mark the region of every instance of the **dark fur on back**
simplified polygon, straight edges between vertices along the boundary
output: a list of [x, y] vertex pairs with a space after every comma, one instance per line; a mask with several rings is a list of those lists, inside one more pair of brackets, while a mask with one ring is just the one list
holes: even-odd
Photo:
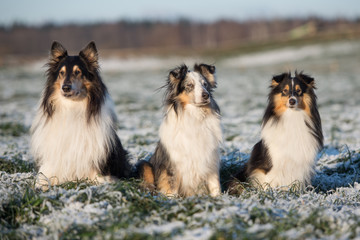
[[272, 167], [271, 159], [269, 154], [268, 152], [268, 148], [264, 145], [262, 141], [259, 141], [253, 148], [251, 155], [246, 167], [246, 177], [250, 176], [250, 173], [254, 171], [256, 169], [260, 169], [264, 171], [266, 173], [270, 171]]
[[166, 171], [171, 178], [174, 174], [171, 164], [169, 155], [162, 143], [159, 141], [156, 148], [154, 153], [150, 160], [151, 165], [152, 164], [154, 171], [155, 185], [159, 185], [157, 181], [163, 171]]
[[115, 142], [112, 147], [112, 149], [108, 149], [108, 154], [106, 162], [102, 167], [101, 165], [101, 171], [102, 175], [107, 176], [109, 175], [114, 176], [118, 178], [126, 178], [131, 177], [131, 166], [129, 162], [128, 161], [128, 153], [123, 147], [120, 140], [115, 131], [113, 132], [114, 136]]

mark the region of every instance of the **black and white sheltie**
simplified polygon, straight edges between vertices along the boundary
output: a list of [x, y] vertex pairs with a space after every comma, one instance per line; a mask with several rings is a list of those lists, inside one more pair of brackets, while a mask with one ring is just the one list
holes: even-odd
[[47, 80], [38, 111], [31, 127], [31, 150], [39, 169], [39, 173], [46, 177], [37, 182], [38, 188], [42, 185], [62, 183], [66, 181], [85, 179], [103, 181], [113, 176], [118, 178], [127, 177], [130, 173], [130, 166], [127, 159], [127, 153], [124, 149], [116, 133], [116, 116], [114, 112], [112, 101], [104, 84], [99, 74], [98, 53], [94, 42], [90, 42], [77, 56], [68, 56], [67, 51], [59, 42], [53, 42], [49, 60], [47, 64]]
[[280, 187], [287, 186], [295, 182], [300, 183], [301, 187], [310, 184], [315, 160], [317, 153], [323, 146], [323, 138], [320, 115], [317, 109], [317, 98], [314, 92], [315, 87], [314, 78], [304, 74], [295, 72], [295, 77], [291, 77], [291, 73], [285, 73], [273, 77], [268, 98], [268, 105], [265, 112], [262, 123], [261, 140], [254, 146], [249, 160], [246, 165], [245, 170], [237, 175], [238, 179], [242, 180], [246, 179], [259, 184], [263, 187]]
[[160, 140], [153, 155], [150, 160], [150, 164], [143, 162], [142, 170], [145, 181], [152, 183], [154, 182], [157, 189], [164, 194], [170, 196], [176, 195], [183, 196], [187, 196], [210, 193], [212, 197], [219, 195], [221, 191], [219, 177], [220, 158], [219, 151], [219, 145], [222, 141], [222, 130], [220, 124], [220, 110], [212, 95], [212, 90], [216, 87], [215, 72], [215, 67], [204, 64], [196, 64], [193, 71], [189, 71], [187, 66], [183, 65], [170, 71], [166, 86], [166, 92], [164, 101], [165, 115], [159, 131]]

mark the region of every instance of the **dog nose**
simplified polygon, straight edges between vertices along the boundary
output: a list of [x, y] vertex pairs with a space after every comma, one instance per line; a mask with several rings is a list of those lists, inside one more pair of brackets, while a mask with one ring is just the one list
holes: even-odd
[[202, 93], [202, 98], [206, 100], [209, 98], [209, 93], [205, 92]]
[[71, 85], [63, 85], [62, 88], [63, 91], [67, 93], [68, 91], [69, 93], [71, 89]]
[[296, 104], [296, 99], [292, 98], [289, 99], [289, 104], [292, 106]]

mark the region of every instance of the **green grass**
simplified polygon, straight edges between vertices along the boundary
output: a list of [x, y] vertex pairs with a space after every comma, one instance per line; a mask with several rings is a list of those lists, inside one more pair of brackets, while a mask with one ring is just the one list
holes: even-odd
[[[133, 179], [102, 185], [98, 185], [90, 181], [79, 181], [67, 182], [58, 186], [51, 187], [48, 191], [44, 192], [34, 189], [35, 178], [34, 174], [24, 180], [10, 182], [3, 180], [5, 187], [11, 194], [2, 201], [0, 211], [1, 226], [0, 231], [0, 239], [27, 239], [30, 235], [22, 227], [26, 225], [35, 228], [40, 236], [56, 236], [62, 239], [89, 239], [94, 238], [119, 239], [169, 239], [200, 228], [211, 229], [210, 239], [288, 239], [295, 230], [300, 238], [312, 237], [321, 238], [328, 236], [341, 237], [345, 228], [341, 217], [328, 216], [327, 211], [332, 208], [341, 208], [345, 206], [355, 206], [360, 200], [360, 194], [349, 197], [346, 189], [329, 191], [319, 191], [314, 188], [300, 190], [298, 184], [294, 184], [289, 190], [257, 189], [249, 185], [241, 185], [244, 189], [240, 195], [233, 197], [226, 195], [216, 198], [201, 196], [186, 198], [168, 198], [160, 194], [147, 191], [143, 189], [139, 180]], [[12, 159], [0, 158], [0, 168], [5, 174], [20, 173], [34, 173], [34, 166], [26, 161], [22, 160], [21, 153]], [[248, 156], [237, 151], [222, 152], [226, 160], [222, 166], [221, 173], [224, 177], [234, 173], [246, 160]], [[55, 218], [59, 215], [66, 215], [72, 208], [72, 203], [81, 206], [77, 211], [93, 223], [71, 223], [76, 214], [68, 216], [70, 224], [65, 220], [60, 220], [59, 229], [44, 224], [42, 218]], [[321, 174], [332, 174], [350, 164], [349, 169], [360, 162], [359, 152], [350, 151], [336, 159], [337, 168]], [[360, 219], [358, 215], [349, 212], [347, 232], [349, 238], [357, 235], [357, 223]], [[180, 223], [164, 229], [159, 229], [155, 227], [174, 223]], [[97, 211], [89, 213], [85, 210], [87, 206]], [[337, 195], [339, 199], [331, 200]], [[30, 236], [35, 236], [33, 231]]]
[[29, 129], [29, 128], [20, 123], [12, 122], [6, 122], [4, 123], [0, 123], [0, 136], [6, 136], [8, 135], [16, 137], [22, 136], [24, 134], [28, 133]]
[[3, 171], [11, 174], [20, 172], [34, 172], [35, 170], [35, 164], [32, 162], [22, 160], [22, 154], [18, 153], [10, 160], [5, 159], [5, 157], [0, 157], [0, 171]]
[[[48, 208], [44, 203], [45, 199], [38, 194], [29, 186], [23, 193], [13, 197], [10, 201], [2, 205], [2, 209], [0, 212], [0, 216], [2, 225], [6, 227], [11, 229], [18, 228], [20, 225], [25, 223], [30, 224], [36, 224], [39, 219], [41, 214], [45, 214], [48, 212]], [[51, 202], [56, 203], [56, 200]]]

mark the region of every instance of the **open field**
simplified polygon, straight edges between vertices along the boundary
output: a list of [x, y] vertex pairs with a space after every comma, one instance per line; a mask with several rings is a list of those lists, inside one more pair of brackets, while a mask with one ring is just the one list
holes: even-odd
[[217, 65], [218, 86], [214, 94], [221, 109], [224, 132], [224, 143], [222, 147], [222, 184], [248, 159], [252, 146], [259, 140], [261, 118], [266, 105], [268, 87], [272, 75], [285, 71], [299, 69], [315, 77], [319, 106], [325, 140], [325, 148], [319, 153], [312, 185], [304, 192], [297, 191], [295, 186], [289, 191], [275, 190], [261, 191], [248, 187], [241, 196], [232, 196], [224, 192], [219, 198], [201, 197], [167, 199], [160, 195], [139, 190], [139, 182], [133, 180], [95, 186], [86, 182], [69, 183], [54, 187], [47, 192], [39, 192], [34, 189], [36, 174], [32, 157], [29, 153], [29, 129], [45, 79], [43, 66], [46, 60], [25, 65], [0, 69], [0, 239], [27, 238], [56, 239], [96, 238], [115, 239], [207, 239], [360, 239], [360, 41], [345, 41], [332, 43], [280, 48], [275, 50], [219, 59], [197, 59], [180, 57], [158, 58], [147, 57], [131, 59], [101, 59], [102, 76], [114, 100], [119, 121], [118, 133], [125, 148], [130, 152], [133, 164], [139, 159], [148, 159], [154, 150], [158, 139], [157, 132], [162, 119], [162, 109], [161, 104], [163, 92], [157, 90], [165, 81], [169, 69], [184, 62], [189, 65], [202, 61]]

